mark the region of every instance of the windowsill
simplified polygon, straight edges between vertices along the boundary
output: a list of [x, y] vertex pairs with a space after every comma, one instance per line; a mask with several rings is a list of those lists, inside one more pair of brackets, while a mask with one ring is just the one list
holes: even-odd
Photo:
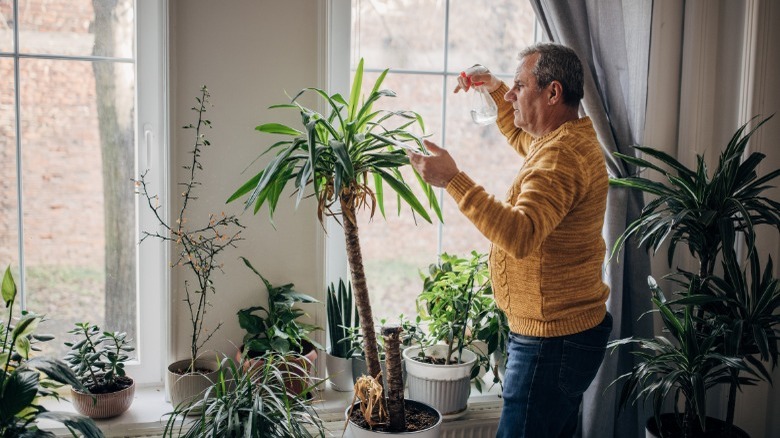
[[[137, 387], [133, 403], [129, 410], [120, 416], [115, 418], [95, 421], [106, 437], [122, 437], [161, 436], [167, 420], [166, 414], [173, 411], [172, 405], [165, 400], [165, 392], [163, 386], [148, 386], [146, 387]], [[497, 421], [502, 404], [499, 385], [493, 385], [489, 376], [483, 386], [483, 393], [479, 393], [472, 384], [472, 393], [469, 399], [469, 409], [463, 417], [448, 421], [444, 425], [445, 429], [457, 428], [459, 424], [476, 420]], [[344, 411], [353, 399], [353, 392], [338, 392], [328, 386], [321, 394], [321, 400], [315, 401], [315, 406], [327, 430], [339, 436], [344, 428]], [[75, 409], [69, 401], [46, 400], [43, 404], [48, 410], [75, 413]], [[59, 423], [45, 420], [40, 422], [40, 427], [53, 432], [58, 436], [67, 437], [72, 435]]]

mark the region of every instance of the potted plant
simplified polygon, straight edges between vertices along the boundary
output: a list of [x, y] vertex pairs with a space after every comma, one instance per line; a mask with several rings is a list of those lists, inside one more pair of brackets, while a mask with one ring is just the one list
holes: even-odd
[[197, 113], [197, 122], [183, 127], [194, 131], [192, 161], [183, 167], [189, 178], [178, 185], [182, 188], [181, 207], [174, 221], [166, 218], [157, 195], [151, 195], [147, 189], [147, 171], [135, 182], [137, 190], [151, 210], [163, 231], [143, 232], [141, 243], [148, 238], [155, 238], [172, 245], [175, 249], [172, 267], [184, 267], [195, 281], [195, 285], [185, 280], [184, 300], [190, 314], [189, 358], [176, 361], [168, 366], [166, 377], [166, 389], [174, 406], [203, 393], [213, 382], [216, 377], [216, 361], [200, 357], [199, 351], [222, 325], [218, 323], [211, 330], [206, 323], [206, 310], [210, 306], [209, 295], [216, 292], [212, 277], [215, 272], [222, 269], [222, 264], [218, 262], [218, 256], [241, 240], [240, 234], [243, 227], [234, 215], [210, 214], [206, 221], [199, 225], [194, 225], [187, 214], [189, 205], [197, 199], [197, 190], [201, 183], [197, 181], [197, 172], [203, 169], [201, 158], [203, 149], [211, 144], [202, 131], [211, 127], [211, 122], [204, 117], [210, 96], [208, 89], [204, 86], [193, 110]]
[[[379, 89], [388, 71], [380, 74], [367, 98], [360, 102], [363, 73], [363, 60], [357, 66], [348, 100], [339, 94], [330, 95], [321, 89], [311, 88], [304, 89], [287, 104], [276, 105], [271, 108], [293, 109], [300, 113], [303, 130], [277, 123], [266, 123], [255, 128], [260, 132], [281, 135], [286, 138], [271, 145], [268, 150], [275, 153], [274, 158], [257, 174], [251, 178], [230, 197], [228, 202], [245, 197], [245, 206], [256, 212], [266, 203], [271, 217], [286, 186], [291, 182], [297, 192], [296, 203], [302, 202], [310, 185], [318, 206], [317, 211], [319, 220], [323, 222], [326, 216], [339, 216], [343, 227], [355, 301], [362, 324], [364, 348], [370, 374], [381, 382], [379, 359], [376, 338], [372, 325], [373, 317], [363, 265], [358, 232], [357, 211], [368, 208], [372, 213], [377, 205], [384, 216], [385, 184], [420, 217], [430, 222], [430, 218], [426, 209], [404, 179], [399, 169], [410, 163], [403, 149], [393, 145], [411, 141], [423, 148], [421, 138], [406, 129], [417, 123], [424, 130], [422, 118], [412, 111], [373, 110], [373, 105], [382, 98], [395, 96], [395, 92]], [[327, 116], [300, 105], [297, 99], [308, 91], [314, 92], [326, 101], [330, 111]], [[434, 191], [418, 177], [418, 181], [431, 208], [441, 217]]]
[[328, 287], [326, 304], [328, 319], [328, 330], [330, 341], [330, 347], [326, 356], [326, 364], [331, 387], [338, 391], [351, 391], [354, 384], [352, 370], [352, 351], [350, 339], [350, 330], [355, 327], [359, 327], [359, 317], [355, 308], [351, 285], [340, 280], [338, 286], [332, 284]]
[[44, 357], [31, 357], [31, 353], [37, 350], [36, 343], [51, 340], [51, 336], [34, 334], [35, 330], [44, 317], [23, 310], [17, 321], [13, 324], [13, 310], [17, 289], [9, 266], [5, 271], [2, 281], [1, 294], [8, 312], [7, 318], [0, 322], [0, 408], [0, 437], [41, 436], [51, 436], [50, 432], [39, 430], [37, 421], [45, 419], [52, 420], [63, 424], [74, 437], [77, 431], [87, 438], [98, 438], [104, 436], [92, 419], [71, 413], [49, 411], [39, 403], [41, 398], [53, 398], [59, 400], [57, 389], [65, 384], [81, 390], [86, 390], [77, 377], [63, 361], [54, 358]]
[[[641, 176], [613, 179], [610, 185], [637, 189], [655, 196], [628, 227], [613, 247], [613, 256], [630, 237], [655, 253], [664, 242], [669, 244], [667, 259], [671, 268], [677, 246], [683, 244], [699, 264], [697, 273], [677, 268], [666, 277], [682, 288], [674, 299], [667, 300], [653, 278], [649, 279], [654, 303], [673, 342], [662, 336], [651, 339], [626, 339], [613, 342], [614, 347], [630, 343], [640, 348], [633, 352], [639, 359], [633, 370], [617, 379], [624, 381], [620, 405], [652, 398], [654, 414], [648, 429], [662, 429], [665, 436], [702, 436], [703, 431], [724, 430], [724, 436], [745, 436], [733, 424], [737, 388], [771, 378], [763, 363], [777, 364], [778, 338], [775, 327], [779, 324], [780, 291], [772, 274], [771, 257], [762, 274], [756, 242], [755, 227], [763, 223], [780, 229], [780, 204], [763, 196], [769, 182], [780, 175], [780, 169], [759, 177], [756, 170], [765, 155], [757, 152], [744, 154], [751, 135], [770, 118], [765, 118], [749, 131], [746, 124], [739, 128], [721, 153], [717, 166], [710, 176], [703, 158], [698, 156], [696, 169], [690, 169], [666, 154], [648, 147], [636, 148], [654, 161], [617, 154], [623, 160], [638, 167], [657, 171], [664, 179], [660, 183]], [[707, 418], [706, 391], [719, 384], [729, 384], [726, 421]], [[674, 396], [675, 412], [662, 416], [663, 402], [670, 395]], [[747, 261], [739, 260], [735, 247], [738, 235], [742, 236]], [[720, 259], [722, 268], [720, 273], [715, 269]], [[678, 402], [685, 407], [679, 413]]]
[[131, 406], [135, 392], [135, 382], [125, 373], [125, 363], [129, 358], [128, 353], [135, 349], [127, 342], [126, 333], [102, 332], [98, 326], [85, 322], [75, 324], [75, 327], [67, 333], [78, 337], [77, 341], [63, 343], [71, 349], [63, 358], [83, 384], [86, 391], [71, 388], [73, 404], [78, 412], [91, 418], [99, 419], [117, 416], [125, 412]]
[[465, 414], [471, 387], [471, 381], [479, 375], [480, 368], [489, 368], [490, 352], [485, 344], [474, 346], [476, 328], [481, 326], [489, 308], [487, 302], [493, 299], [485, 255], [473, 251], [468, 259], [443, 253], [440, 263], [430, 265], [428, 276], [423, 276], [424, 281], [423, 290], [417, 299], [418, 313], [424, 322], [428, 323], [429, 340], [432, 345], [423, 345], [406, 349], [404, 355], [409, 381], [409, 398], [426, 402], [440, 410], [446, 419]]
[[[202, 398], [179, 406], [172, 412], [167, 420], [163, 437], [197, 438], [209, 436], [220, 437], [256, 437], [260, 438], [325, 437], [323, 424], [307, 395], [319, 384], [308, 386], [299, 394], [290, 392], [282, 375], [289, 365], [285, 356], [271, 353], [261, 362], [254, 362], [251, 368], [246, 368], [226, 355], [220, 362], [217, 379]], [[184, 421], [194, 410], [199, 415], [191, 421]]]
[[237, 312], [240, 327], [246, 331], [242, 345], [237, 353], [237, 361], [245, 354], [247, 358], [245, 366], [249, 366], [251, 362], [260, 361], [270, 352], [288, 356], [288, 361], [299, 364], [294, 368], [290, 368], [287, 373], [288, 385], [293, 392], [301, 393], [308, 385], [308, 380], [317, 357], [317, 349], [323, 348], [310, 337], [310, 333], [320, 328], [303, 322], [299, 319], [306, 314], [303, 310], [294, 307], [296, 303], [319, 303], [316, 299], [308, 295], [294, 290], [292, 283], [279, 286], [274, 286], [254, 268], [246, 258], [241, 257], [246, 266], [260, 278], [267, 290], [268, 297], [267, 306], [254, 306], [242, 309]]

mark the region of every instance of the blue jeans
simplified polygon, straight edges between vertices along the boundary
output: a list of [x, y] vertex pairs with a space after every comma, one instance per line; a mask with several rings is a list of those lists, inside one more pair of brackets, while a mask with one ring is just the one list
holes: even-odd
[[573, 436], [577, 429], [579, 408], [583, 394], [594, 378], [605, 355], [607, 341], [612, 328], [612, 316], [608, 313], [598, 326], [577, 334], [551, 338], [531, 337], [510, 333], [507, 349], [508, 357], [503, 387], [503, 397], [504, 403], [496, 438], [556, 438]]

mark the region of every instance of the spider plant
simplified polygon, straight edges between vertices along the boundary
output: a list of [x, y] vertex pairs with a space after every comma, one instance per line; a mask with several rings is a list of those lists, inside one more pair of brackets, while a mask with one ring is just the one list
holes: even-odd
[[[411, 111], [392, 111], [372, 108], [381, 98], [396, 96], [392, 90], [379, 89], [389, 70], [384, 70], [378, 77], [367, 98], [360, 102], [363, 76], [363, 60], [361, 59], [354, 75], [350, 96], [346, 99], [338, 93], [331, 95], [318, 88], [306, 88], [293, 97], [288, 104], [275, 105], [270, 108], [291, 109], [300, 112], [303, 130], [278, 123], [268, 123], [256, 127], [259, 132], [284, 136], [266, 150], [275, 156], [261, 171], [251, 178], [229, 198], [228, 203], [246, 196], [245, 205], [256, 213], [263, 205], [267, 205], [271, 221], [283, 190], [289, 183], [297, 193], [296, 206], [307, 196], [309, 186], [316, 201], [318, 219], [322, 224], [327, 216], [340, 217], [343, 228], [355, 302], [362, 325], [364, 348], [369, 374], [381, 382], [379, 358], [371, 308], [359, 240], [357, 214], [361, 210], [369, 210], [372, 217], [377, 206], [384, 217], [385, 185], [396, 194], [400, 211], [402, 205], [406, 204], [425, 221], [432, 222], [428, 212], [399, 170], [410, 163], [399, 143], [412, 142], [423, 151], [422, 138], [407, 129], [417, 126], [424, 132], [424, 124], [420, 115]], [[314, 92], [328, 104], [329, 114], [325, 115], [301, 105], [297, 100], [308, 92]], [[441, 221], [441, 215], [433, 189], [415, 173], [416, 179], [429, 206]]]
[[[738, 129], [720, 154], [717, 165], [711, 174], [703, 157], [698, 156], [695, 169], [688, 168], [671, 156], [649, 147], [635, 147], [648, 159], [616, 154], [621, 159], [640, 168], [654, 170], [662, 176], [660, 182], [640, 176], [612, 179], [610, 185], [640, 190], [655, 197], [643, 209], [638, 218], [628, 226], [613, 247], [613, 256], [631, 238], [655, 254], [663, 243], [668, 243], [667, 261], [671, 269], [677, 245], [683, 244], [699, 263], [698, 271], [693, 273], [677, 268], [666, 277], [686, 287], [680, 296], [666, 304], [658, 299], [654, 301], [662, 315], [673, 310], [681, 322], [679, 338], [687, 339], [689, 344], [707, 342], [708, 350], [716, 353], [728, 373], [714, 381], [729, 384], [729, 391], [726, 423], [729, 428], [733, 425], [737, 391], [742, 384], [754, 384], [760, 379], [770, 381], [770, 376], [761, 362], [770, 361], [773, 369], [777, 364], [778, 335], [775, 327], [779, 322], [775, 312], [780, 306], [776, 280], [771, 276], [772, 266], [770, 259], [762, 276], [756, 244], [757, 225], [769, 225], [780, 230], [780, 204], [764, 194], [772, 187], [769, 183], [780, 175], [780, 168], [759, 177], [757, 170], [765, 155], [758, 152], [746, 153], [748, 142], [757, 129], [769, 120], [771, 116], [759, 121], [748, 131], [749, 121]], [[686, 399], [685, 419], [697, 417], [704, 428], [705, 406], [701, 401], [708, 386], [703, 369], [690, 368], [689, 372], [698, 372], [696, 392], [682, 391]], [[641, 356], [643, 360], [626, 382], [643, 387], [636, 393], [668, 394], [669, 387], [654, 380], [634, 379], [637, 373], [647, 373], [655, 360], [650, 356]], [[676, 355], [671, 354], [676, 347], [670, 344], [661, 349], [653, 340], [631, 341], [644, 347], [654, 349], [667, 362], [689, 360], [681, 343]], [[747, 260], [739, 260], [734, 247], [744, 245]], [[674, 367], [655, 368], [656, 372], [679, 373]], [[716, 272], [717, 260], [722, 260], [723, 276]], [[668, 329], [671, 317], [667, 315], [663, 320]], [[740, 267], [743, 262], [750, 265], [744, 272]], [[661, 408], [660, 403], [653, 403], [656, 410]], [[752, 377], [740, 376], [747, 371]], [[748, 272], [753, 282], [747, 280]]]
[[[217, 380], [201, 398], [178, 406], [168, 419], [163, 436], [190, 438], [211, 436], [216, 437], [256, 437], [260, 438], [289, 437], [325, 437], [323, 424], [307, 396], [324, 380], [308, 387], [300, 394], [294, 394], [285, 387], [285, 380], [290, 368], [299, 366], [282, 355], [272, 352], [262, 357], [263, 361], [253, 363], [251, 367], [246, 369], [227, 355], [219, 364]], [[201, 412], [193, 421], [183, 421], [187, 416], [196, 412]]]

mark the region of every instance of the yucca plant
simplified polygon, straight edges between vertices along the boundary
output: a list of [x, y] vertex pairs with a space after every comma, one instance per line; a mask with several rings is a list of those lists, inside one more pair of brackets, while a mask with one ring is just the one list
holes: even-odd
[[[300, 366], [282, 355], [273, 352], [263, 356], [263, 361], [255, 362], [247, 369], [227, 356], [220, 362], [217, 381], [199, 399], [179, 405], [169, 416], [163, 436], [188, 438], [205, 437], [247, 437], [252, 438], [325, 437], [324, 427], [308, 396], [322, 381], [305, 388], [302, 394], [295, 394], [285, 387], [285, 381], [291, 367]], [[192, 413], [200, 413], [191, 421], [184, 421]]]
[[71, 413], [50, 411], [40, 404], [40, 399], [48, 397], [60, 400], [56, 389], [64, 385], [71, 385], [80, 391], [87, 390], [66, 364], [60, 360], [43, 356], [31, 357], [31, 352], [37, 348], [33, 345], [38, 341], [52, 340], [52, 336], [38, 335], [33, 333], [43, 318], [36, 314], [23, 311], [16, 324], [12, 324], [13, 306], [17, 292], [16, 284], [8, 266], [2, 280], [2, 298], [8, 311], [7, 321], [0, 321], [0, 437], [6, 438], [19, 437], [53, 437], [55, 433], [38, 429], [37, 420], [47, 419], [62, 423], [75, 437], [77, 432], [88, 438], [103, 437], [102, 433], [92, 419]]
[[346, 359], [352, 357], [353, 349], [350, 342], [350, 329], [354, 327], [360, 327], [357, 309], [354, 305], [354, 299], [350, 282], [346, 284], [340, 279], [338, 286], [334, 284], [329, 285], [327, 293], [327, 300], [326, 304], [328, 319], [328, 328], [330, 339], [330, 354], [335, 357]]
[[[381, 382], [379, 358], [371, 308], [359, 240], [357, 216], [358, 211], [368, 209], [372, 217], [377, 206], [384, 217], [385, 184], [397, 195], [399, 208], [405, 203], [424, 220], [432, 222], [427, 209], [414, 193], [399, 170], [410, 163], [404, 151], [396, 145], [412, 142], [423, 151], [422, 138], [407, 129], [417, 125], [424, 133], [424, 124], [420, 115], [412, 111], [373, 110], [373, 105], [384, 97], [395, 97], [394, 91], [380, 88], [389, 70], [384, 70], [379, 76], [367, 98], [360, 102], [364, 63], [361, 58], [354, 76], [350, 96], [346, 100], [339, 94], [330, 95], [318, 88], [306, 88], [291, 99], [291, 103], [271, 106], [271, 108], [292, 109], [300, 113], [303, 130], [278, 123], [266, 123], [255, 128], [260, 132], [288, 137], [273, 144], [266, 150], [276, 155], [265, 168], [250, 179], [229, 198], [228, 203], [246, 196], [245, 205], [256, 213], [263, 205], [267, 205], [271, 221], [283, 190], [289, 183], [297, 193], [296, 206], [306, 197], [310, 186], [317, 204], [318, 219], [323, 222], [327, 216], [340, 216], [340, 223], [343, 227], [355, 301], [362, 324], [364, 348], [369, 374]], [[325, 115], [301, 105], [297, 100], [307, 92], [314, 92], [328, 104], [329, 114]], [[415, 173], [416, 179], [429, 206], [441, 220], [441, 214], [432, 188]]]
[[[776, 366], [778, 341], [776, 312], [780, 305], [776, 281], [771, 275], [771, 257], [762, 275], [756, 244], [756, 226], [763, 224], [780, 229], [780, 204], [766, 196], [770, 182], [780, 176], [780, 168], [759, 177], [756, 170], [766, 155], [757, 152], [745, 153], [749, 140], [756, 130], [769, 120], [772, 116], [759, 121], [750, 131], [747, 123], [738, 129], [720, 154], [717, 166], [711, 174], [703, 157], [697, 156], [696, 169], [690, 169], [669, 155], [648, 147], [635, 147], [645, 156], [656, 161], [619, 154], [615, 154], [628, 163], [658, 172], [662, 178], [660, 183], [639, 175], [609, 180], [612, 186], [636, 189], [654, 196], [635, 221], [630, 224], [613, 246], [614, 256], [631, 237], [653, 254], [666, 242], [668, 246], [667, 261], [671, 269], [678, 244], [683, 244], [699, 263], [697, 273], [676, 268], [666, 277], [685, 288], [678, 297], [668, 302], [653, 300], [661, 313], [673, 312], [681, 324], [682, 336], [690, 343], [705, 344], [715, 355], [710, 359], [723, 361], [717, 378], [706, 381], [730, 384], [726, 423], [729, 429], [733, 423], [737, 389], [742, 385], [770, 379], [770, 375], [761, 362], [770, 361], [772, 369]], [[630, 390], [645, 396], [667, 394], [679, 371], [674, 368], [653, 368], [654, 373], [670, 373], [663, 384], [654, 379], [633, 378], [650, 372], [648, 368], [655, 361], [691, 360], [680, 347], [670, 344], [656, 351], [660, 359], [651, 360], [652, 356], [642, 356], [643, 360], [630, 374], [622, 377], [641, 387]], [[703, 429], [705, 415], [704, 392], [713, 385], [705, 385], [705, 369], [692, 367], [689, 372], [698, 373], [696, 392], [681, 391], [685, 398], [685, 421], [697, 417]], [[736, 245], [744, 245], [747, 260], [737, 260]], [[654, 348], [653, 340], [629, 340], [646, 348]], [[723, 275], [715, 271], [719, 259], [722, 263]], [[670, 328], [666, 315], [664, 324], [672, 335], [677, 337]], [[654, 402], [657, 417], [662, 405]], [[749, 268], [741, 270], [740, 263], [749, 263]], [[612, 345], [622, 345], [625, 339]], [[692, 433], [692, 423], [686, 433]], [[728, 371], [725, 377], [721, 373], [724, 369]]]

